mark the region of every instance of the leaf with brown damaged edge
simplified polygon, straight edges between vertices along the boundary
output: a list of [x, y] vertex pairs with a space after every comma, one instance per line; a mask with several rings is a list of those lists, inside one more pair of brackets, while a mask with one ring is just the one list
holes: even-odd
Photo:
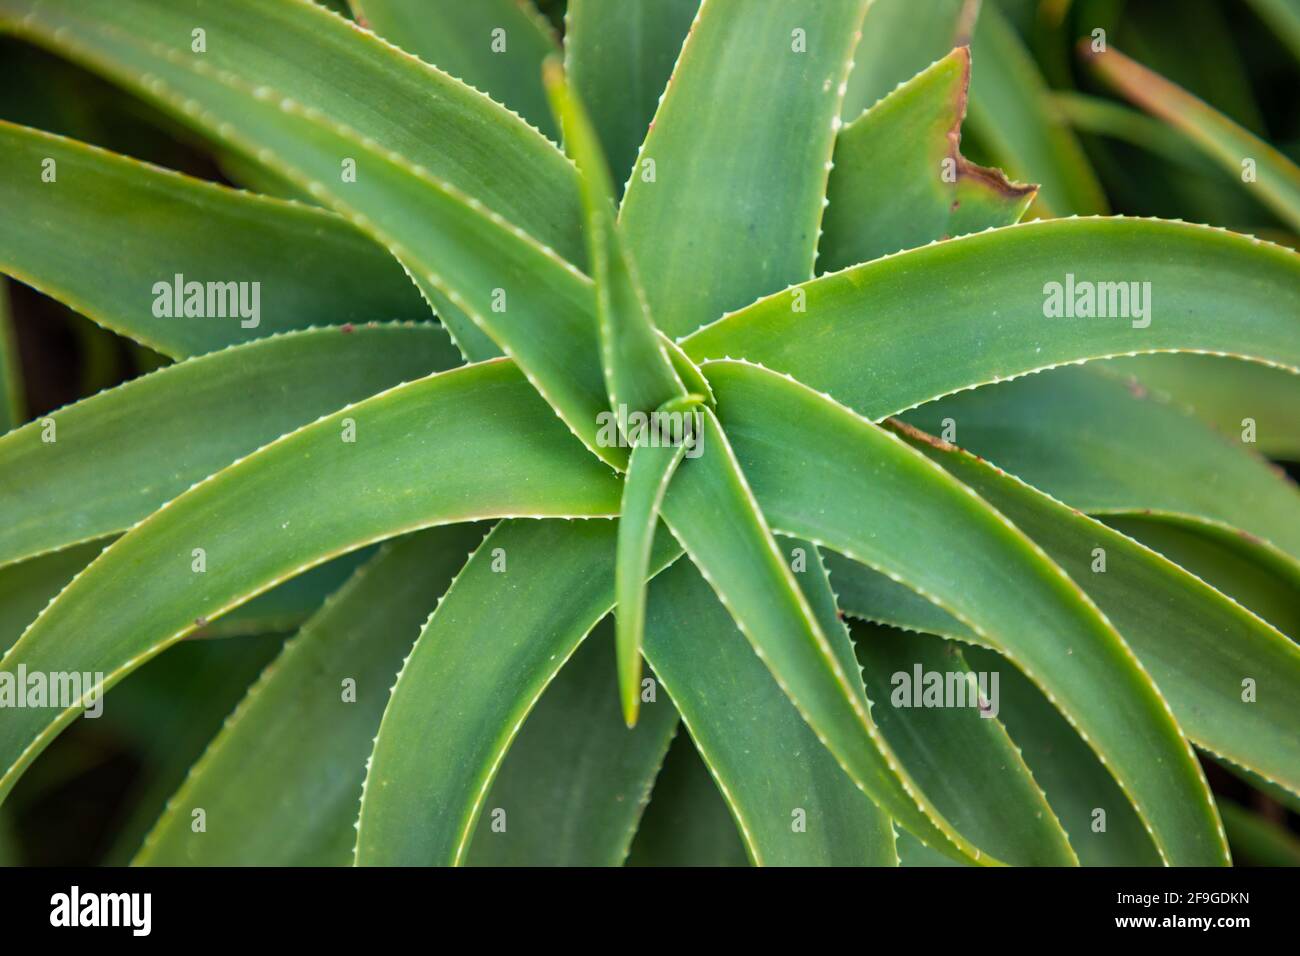
[[1036, 194], [1036, 187], [1011, 182], [999, 171], [972, 164], [960, 153], [961, 125], [965, 115], [970, 73], [970, 49], [959, 47], [882, 99], [841, 131], [836, 142], [833, 167], [827, 187], [828, 201], [818, 263], [821, 271], [831, 271], [936, 240], [1018, 222]]

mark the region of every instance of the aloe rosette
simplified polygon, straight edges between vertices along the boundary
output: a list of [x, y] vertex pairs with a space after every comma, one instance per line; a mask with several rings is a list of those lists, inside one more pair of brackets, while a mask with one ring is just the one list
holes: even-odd
[[[3, 671], [98, 673], [104, 690], [194, 633], [210, 633], [296, 585], [309, 593], [300, 627], [192, 768], [139, 849], [138, 863], [391, 864], [699, 862], [1220, 865], [1229, 845], [1197, 751], [1286, 794], [1300, 793], [1300, 661], [1292, 596], [1300, 578], [1300, 497], [1258, 454], [1123, 373], [1133, 356], [1230, 363], [1244, 376], [1300, 374], [1300, 260], [1290, 248], [1205, 225], [1107, 215], [1097, 180], [1014, 32], [991, 4], [826, 0], [569, 0], [561, 36], [530, 3], [359, 0], [348, 17], [305, 0], [0, 0], [0, 28], [117, 83], [209, 144], [248, 192], [195, 179], [40, 130], [0, 122], [0, 270], [172, 362], [0, 436], [0, 594], [6, 599]], [[0, 795], [83, 709], [84, 701], [0, 713]], [[970, 690], [970, 706], [911, 706], [910, 675]], [[1267, 202], [1295, 216], [1294, 166], [1269, 152]], [[968, 160], [959, 147], [968, 105], [987, 152], [1031, 186]], [[1221, 144], [1222, 125], [1176, 101], [1190, 135]], [[380, 543], [343, 585], [314, 575]], [[212, 316], [212, 284], [259, 290]], [[1116, 52], [1088, 53], [1119, 84], [1135, 69]]]

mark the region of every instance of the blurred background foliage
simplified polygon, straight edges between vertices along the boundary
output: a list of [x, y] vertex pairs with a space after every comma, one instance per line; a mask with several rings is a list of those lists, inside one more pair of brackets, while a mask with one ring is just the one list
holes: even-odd
[[[961, 146], [967, 157], [1045, 186], [1030, 215], [1109, 212], [1215, 224], [1297, 247], [1294, 229], [1179, 133], [1111, 93], [1076, 55], [1076, 43], [1102, 28], [1107, 42], [1195, 95], [1300, 163], [1300, 4], [1287, 0], [986, 0], [973, 45], [971, 106]], [[130, 861], [146, 831], [234, 706], [318, 599], [365, 558], [364, 554], [318, 569], [298, 584], [269, 594], [201, 635], [169, 649], [114, 689], [101, 719], [77, 721], [47, 749], [0, 810], [0, 865], [121, 864]], [[233, 156], [213, 153], [190, 132], [157, 110], [89, 73], [11, 37], [0, 36], [0, 118], [75, 138], [204, 179], [252, 187], [255, 175]], [[166, 364], [167, 359], [107, 331], [33, 290], [0, 277], [0, 310], [8, 298], [19, 358], [14, 377], [29, 419]], [[1300, 865], [1300, 802], [1268, 785], [1206, 763], [1238, 864]], [[706, 772], [692, 749], [679, 739], [670, 753], [629, 863], [662, 864], [663, 847], [683, 842], [644, 839], [661, 829], [688, 830], [695, 841], [725, 841], [738, 864], [745, 860], [720, 800], [715, 814], [687, 813], [673, 794], [695, 787]], [[864, 107], [945, 53], [950, 44], [943, 36], [893, 36], [885, 28], [894, 0], [878, 0], [869, 17], [850, 96]], [[1054, 159], [1074, 168], [1061, 186], [1035, 153], [1045, 123], [1067, 131]], [[52, 595], [7, 595], [0, 586], [0, 618], [33, 617]], [[538, 0], [538, 6], [562, 32], [565, 0]], [[1206, 359], [1206, 375], [1228, 374], [1222, 360]], [[346, 16], [346, 0], [316, 0]], [[907, 0], [943, 9], [945, 0]], [[1300, 463], [1278, 462], [1295, 477]]]

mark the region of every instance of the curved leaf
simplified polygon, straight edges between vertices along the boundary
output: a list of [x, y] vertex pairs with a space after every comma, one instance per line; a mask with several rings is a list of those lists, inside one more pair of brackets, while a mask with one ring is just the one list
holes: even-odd
[[[275, 158], [258, 152], [263, 144], [240, 134], [261, 126], [254, 103], [219, 80], [228, 79], [248, 88], [263, 87], [325, 114], [420, 165], [581, 265], [582, 252], [576, 172], [553, 144], [499, 104], [308, 0], [267, 3], [262, 0], [126, 0], [89, 6], [77, 0], [0, 0], [0, 26], [108, 77], [217, 140], [284, 174]], [[194, 51], [193, 29], [205, 30], [203, 53]], [[334, 154], [333, 179], [338, 182], [340, 154]]]
[[828, 635], [778, 548], [741, 467], [712, 411], [706, 408], [699, 442], [702, 453], [678, 469], [661, 509], [667, 524], [797, 709], [851, 777], [879, 807], [929, 845], [959, 859], [990, 862], [984, 852], [954, 830], [910, 778], [874, 725], [847, 634], [841, 628]]
[[[421, 532], [391, 543], [352, 577], [284, 648], [241, 702], [168, 803], [133, 862], [138, 865], [350, 865], [355, 838], [354, 827], [366, 761], [387, 700], [390, 683], [430, 611], [484, 531], [472, 525], [455, 525]], [[191, 813], [201, 807], [209, 827], [194, 833]]]
[[[429, 318], [429, 308], [392, 258], [342, 218], [308, 206], [263, 197], [196, 180], [70, 140], [0, 121], [0, 202], [9, 213], [0, 221], [0, 269], [111, 329], [174, 358], [210, 352], [225, 346], [308, 325]], [[223, 284], [220, 299], [200, 291], [198, 315], [186, 315], [192, 294], [182, 287], [192, 282]], [[228, 283], [253, 283], [243, 289], [241, 299], [224, 287]]]
[[[544, 136], [487, 97], [306, 0], [269, 4], [240, 0], [214, 6], [198, 0], [131, 0], [92, 9], [79, 4], [5, 0], [0, 3], [0, 25], [66, 54], [107, 75], [312, 195], [346, 212], [355, 224], [403, 261], [467, 357], [480, 360], [498, 354], [492, 340], [480, 328], [482, 297], [507, 287], [512, 263], [499, 263], [469, 242], [436, 247], [440, 235], [488, 231], [505, 252], [521, 245], [540, 254], [554, 248], [574, 262], [582, 263], [574, 169]], [[473, 271], [496, 266], [496, 278], [483, 285]], [[282, 38], [272, 52], [262, 39], [269, 34]], [[191, 37], [195, 29], [205, 30], [202, 51]], [[406, 261], [408, 246], [418, 253], [415, 262]]]
[[962, 653], [975, 669], [997, 671], [1001, 674], [1000, 718], [1069, 836], [1071, 845], [1083, 866], [1159, 866], [1162, 861], [1148, 830], [1113, 777], [1094, 752], [1046, 696], [1007, 659], [992, 651], [978, 646], [963, 646]]
[[[625, 727], [609, 676], [614, 667], [610, 630], [602, 624], [575, 652], [542, 695], [508, 750], [483, 804], [489, 811], [481, 816], [466, 860], [470, 866], [614, 866], [623, 864], [677, 725], [677, 713], [666, 699], [647, 707], [646, 720], [633, 732]], [[504, 810], [503, 828], [495, 826], [494, 811]]]
[[1259, 549], [1251, 546], [1236, 547], [1207, 533], [1203, 526], [1182, 525], [1155, 517], [1120, 515], [1105, 515], [1100, 519], [1110, 527], [1156, 551], [1269, 622], [1280, 631], [1296, 640], [1300, 634], [1300, 603], [1296, 602], [1297, 584], [1293, 564], [1281, 572], [1260, 559]]
[[[970, 489], [896, 438], [805, 387], [770, 372], [736, 362], [712, 362], [704, 368], [714, 386], [728, 435], [772, 525], [880, 569], [933, 599], [1006, 654], [1046, 691], [1092, 744], [1141, 813], [1170, 865], [1226, 863], [1226, 849], [1202, 773], [1161, 695], [1127, 646], [1081, 589], [1024, 534]], [[673, 489], [690, 473], [682, 469]]]
[[[607, 522], [522, 522], [503, 522], [485, 539], [431, 615], [401, 670], [382, 720], [368, 767], [358, 827], [356, 861], [360, 865], [450, 865], [463, 863], [489, 788], [511, 742], [539, 697], [588, 633], [613, 605], [614, 526]], [[658, 570], [678, 555], [670, 540], [662, 535], [651, 570]], [[655, 736], [656, 719], [633, 732]]]
[[566, 71], [588, 109], [611, 167], [619, 194], [630, 174], [689, 28], [699, 8], [701, 0], [621, 0], [615, 4], [604, 0], [571, 0], [566, 7], [564, 49]]
[[[960, 831], [971, 834], [1000, 858], [1013, 865], [1068, 866], [1080, 863], [1059, 821], [1000, 720], [1002, 667], [976, 674], [964, 659], [959, 648], [929, 635], [907, 634], [883, 627], [859, 624], [851, 630], [878, 726], [914, 777]], [[938, 675], [942, 687], [960, 687], [965, 696], [962, 700], [939, 697], [939, 706], [917, 706], [932, 675]], [[972, 799], [972, 794], [998, 793], [997, 800]]]
[[1231, 176], [1259, 193], [1261, 199], [1294, 228], [1300, 228], [1300, 169], [1281, 152], [1175, 84], [1110, 47], [1099, 54], [1086, 45], [1080, 47], [1081, 53], [1092, 68], [1106, 83], [1149, 113], [1166, 121], [1180, 131], [1198, 147], [1222, 165]]
[[360, 23], [413, 55], [491, 96], [552, 137], [555, 133], [540, 80], [542, 61], [560, 48], [546, 21], [528, 3], [506, 0], [348, 0]]
[[[670, 335], [681, 335], [762, 294], [808, 278], [813, 274], [830, 162], [850, 60], [867, 4], [866, 0], [788, 0], [777, 5], [763, 0], [704, 0], [686, 41], [626, 190], [621, 216], [657, 325]], [[736, 256], [737, 243], [743, 243], [745, 255]]]
[[1160, 121], [1124, 105], [1104, 98], [1063, 91], [1052, 94], [1054, 106], [1075, 130], [1122, 140], [1156, 155], [1186, 170], [1204, 173], [1214, 170], [1212, 164], [1198, 153], [1189, 152], [1179, 134]]
[[[964, 451], [916, 434], [908, 439], [1007, 516], [1083, 587], [1127, 641], [1168, 700], [1176, 720], [1194, 742], [1300, 792], [1300, 744], [1289, 731], [1294, 700], [1300, 695], [1300, 649], [1268, 624], [1169, 561], [1119, 533], [1059, 503]], [[934, 609], [922, 618], [912, 614], [913, 603], [890, 603], [890, 594], [869, 584], [865, 589], [849, 586], [854, 569], [837, 563], [835, 580], [847, 611], [905, 626], [986, 644], [992, 641], [953, 619], [936, 621]], [[1248, 677], [1269, 690], [1250, 703], [1242, 700], [1243, 679]]]
[[1102, 366], [1136, 379], [1143, 386], [1174, 400], [1214, 427], [1225, 437], [1241, 441], [1251, 437], [1259, 452], [1269, 457], [1300, 461], [1300, 417], [1290, 413], [1300, 405], [1300, 377], [1283, 370], [1234, 359], [1208, 355], [1153, 354], [1108, 360]]
[[[574, 441], [512, 364], [499, 360], [446, 372], [394, 388], [288, 434], [193, 487], [120, 538], [66, 588], [0, 661], [7, 669], [24, 663], [31, 672], [68, 667], [104, 674], [104, 689], [187, 632], [282, 581], [330, 558], [401, 533], [435, 525], [511, 515], [608, 517], [616, 513], [620, 483]], [[0, 794], [5, 794], [33, 757], [80, 711], [80, 705], [65, 709], [21, 709], [0, 725]], [[138, 586], [126, 593], [117, 584], [126, 573]]]
[[1189, 414], [1115, 378], [1090, 368], [1066, 368], [956, 395], [905, 413], [905, 421], [932, 434], [941, 434], [1055, 498], [1090, 514], [1148, 513], [1229, 525], [1282, 549], [1294, 559], [1300, 572], [1300, 492], [1290, 480], [1242, 446], [1226, 441]]
[[889, 820], [847, 776], [792, 705], [745, 640], [697, 570], [681, 561], [652, 582], [645, 654], [671, 696], [731, 810], [753, 862], [760, 865], [895, 865], [894, 838]]
[[903, 84], [840, 132], [827, 188], [828, 198], [819, 268], [827, 272], [937, 240], [1018, 222], [1036, 193], [1035, 187], [1010, 183], [1000, 171], [978, 166], [962, 157], [959, 148], [970, 73], [970, 51], [962, 46]]
[[[1300, 256], [1287, 249], [1206, 227], [1151, 220], [1083, 219], [1026, 223], [905, 252], [823, 277], [757, 302], [683, 339], [683, 348], [695, 361], [738, 356], [787, 374], [876, 420], [956, 391], [1063, 364], [1130, 353], [1181, 350], [1234, 355], [1300, 372]], [[1149, 326], [1133, 327], [1140, 319], [1047, 317], [1055, 283], [1065, 286], [1068, 274], [1090, 282], [1149, 282]], [[794, 311], [801, 290], [806, 312]]]
[[[440, 328], [430, 325], [307, 330], [268, 338], [173, 365], [67, 407], [0, 438], [0, 506], [11, 519], [0, 525], [0, 565], [124, 530], [200, 480], [292, 429], [392, 386], [457, 364], [458, 359]], [[159, 448], [168, 449], [167, 467], [159, 467]]]

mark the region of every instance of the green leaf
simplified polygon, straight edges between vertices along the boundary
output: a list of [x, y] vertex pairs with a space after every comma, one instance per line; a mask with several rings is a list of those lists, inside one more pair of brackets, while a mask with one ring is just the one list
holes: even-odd
[[692, 28], [639, 156], [620, 213], [657, 325], [672, 336], [684, 334], [759, 295], [808, 279], [813, 273], [823, 212], [826, 183], [850, 61], [867, 4], [865, 0], [733, 0], [727, 4], [704, 3]]
[[642, 433], [631, 456], [624, 485], [619, 517], [615, 575], [617, 671], [623, 717], [628, 727], [635, 726], [639, 709], [641, 676], [641, 653], [644, 633], [647, 573], [660, 509], [670, 481], [688, 449], [686, 443], [663, 445], [653, 442], [647, 428]]
[[[544, 692], [508, 750], [490, 789], [466, 861], [473, 866], [615, 866], [623, 864], [678, 722], [676, 712], [666, 699], [648, 705], [646, 720], [633, 732], [622, 721], [618, 699], [609, 677], [615, 665], [611, 631], [603, 622], [572, 656]], [[506, 828], [494, 828], [492, 811], [505, 810]]]
[[1015, 178], [1041, 184], [1035, 208], [1045, 215], [1088, 215], [1108, 212], [1106, 197], [1078, 140], [1053, 106], [1050, 91], [1029, 52], [994, 3], [982, 3], [973, 38], [973, 78], [968, 127], [995, 162]]
[[971, 164], [959, 151], [970, 67], [969, 51], [962, 46], [898, 88], [839, 133], [836, 143], [819, 269], [831, 271], [940, 239], [1018, 222], [1036, 193], [1034, 187], [1010, 183], [999, 171]]
[[[250, 637], [292, 633], [323, 603], [326, 596], [336, 590], [364, 560], [370, 557], [372, 549], [363, 549], [322, 565], [284, 582], [221, 618], [195, 631], [194, 638]], [[0, 568], [0, 651], [8, 650], [50, 601], [117, 536], [110, 536], [48, 553]]]
[[1101, 53], [1092, 52], [1090, 46], [1082, 45], [1079, 50], [1094, 71], [1105, 82], [1135, 104], [1178, 129], [1196, 146], [1219, 163], [1233, 178], [1259, 194], [1259, 198], [1294, 228], [1300, 228], [1300, 169], [1281, 152], [1188, 92], [1153, 71], [1130, 59], [1112, 47]]
[[[1071, 866], [1079, 862], [1056, 816], [1000, 720], [1001, 668], [976, 675], [956, 646], [930, 635], [908, 634], [878, 626], [859, 624], [852, 631], [868, 694], [874, 702], [872, 716], [906, 767], [954, 825], [1012, 865]], [[966, 694], [964, 705], [929, 707], [916, 706], [931, 675]], [[997, 800], [971, 799], [971, 795], [997, 793]], [[952, 703], [940, 697], [940, 705]]]
[[237, 186], [267, 196], [319, 206], [318, 202], [304, 189], [297, 186], [278, 174], [232, 150], [218, 150], [214, 158], [224, 176]]
[[[943, 606], [1004, 653], [1046, 690], [1105, 760], [1147, 822], [1170, 865], [1225, 863], [1226, 850], [1204, 779], [1164, 700], [1127, 646], [1077, 584], [1013, 524], [932, 461], [823, 396], [771, 372], [736, 362], [711, 362], [703, 369], [714, 385], [726, 431], [774, 529], [811, 540], [890, 574]], [[668, 503], [691, 469], [683, 467], [669, 492]]]
[[1220, 592], [1243, 605], [1294, 639], [1300, 634], [1300, 605], [1295, 602], [1297, 583], [1293, 564], [1281, 572], [1260, 560], [1259, 549], [1252, 547], [1239, 536], [1232, 536], [1246, 547], [1235, 547], [1227, 541], [1206, 534], [1204, 526], [1182, 525], [1152, 517], [1119, 515], [1106, 515], [1101, 518], [1108, 526], [1164, 555]]
[[612, 182], [598, 139], [581, 103], [572, 95], [558, 60], [548, 61], [544, 79], [553, 110], [564, 133], [565, 145], [580, 171], [588, 254], [594, 284], [600, 346], [609, 405], [621, 418], [621, 410], [650, 412], [669, 400], [684, 397], [686, 393], [670, 362], [652, 321], [646, 297], [637, 277], [634, 260], [621, 236], [615, 216]]
[[[1026, 223], [911, 250], [800, 285], [807, 313], [795, 311], [796, 290], [777, 293], [704, 328], [681, 343], [695, 361], [736, 356], [785, 372], [876, 421], [951, 392], [1081, 360], [1163, 350], [1207, 351], [1246, 358], [1300, 372], [1300, 344], [1295, 317], [1300, 313], [1300, 257], [1290, 250], [1207, 227], [1150, 220], [1088, 219]], [[1068, 274], [1090, 282], [1150, 282], [1149, 326], [1135, 328], [1127, 318], [1047, 318], [1047, 283], [1066, 284]]]
[[86, 564], [101, 552], [107, 541], [101, 540], [89, 542], [37, 557], [0, 569], [0, 652], [7, 651], [18, 639], [26, 628]]
[[529, 3], [507, 0], [349, 0], [359, 22], [401, 48], [475, 88], [484, 91], [553, 138], [555, 133], [540, 80], [542, 62], [547, 56], [559, 52], [559, 44], [547, 23]]
[[[206, 183], [76, 142], [0, 121], [0, 204], [12, 213], [0, 221], [0, 269], [109, 328], [171, 357], [184, 357], [307, 325], [429, 318], [429, 309], [393, 259], [340, 217], [312, 208]], [[178, 274], [184, 283], [222, 283], [221, 297], [200, 293], [198, 315], [185, 315], [190, 292], [175, 289]], [[228, 283], [256, 283], [238, 288], [244, 297], [227, 299]]]
[[[1083, 587], [1121, 634], [1168, 700], [1178, 724], [1200, 746], [1300, 792], [1300, 743], [1288, 731], [1285, 713], [1300, 692], [1300, 648], [1257, 617], [1169, 561], [1119, 533], [1059, 503], [963, 450], [908, 432], [909, 441], [994, 506], [1026, 534]], [[988, 644], [992, 639], [955, 624], [939, 625], [938, 633]], [[1268, 690], [1251, 703], [1242, 701], [1243, 679], [1249, 677]], [[1106, 571], [1093, 570], [1104, 557]]]
[[[260, 87], [320, 112], [394, 151], [482, 203], [580, 265], [582, 252], [576, 172], [555, 146], [534, 129], [485, 96], [307, 0], [266, 3], [261, 0], [129, 0], [88, 6], [78, 0], [0, 0], [0, 26], [112, 79], [210, 137], [284, 174], [295, 159], [258, 153], [265, 144], [253, 133], [274, 125], [274, 113], [262, 110], [241, 89]], [[332, 180], [340, 181], [340, 157], [356, 156], [348, 150], [333, 155]], [[205, 29], [205, 52], [194, 52], [193, 29]]]
[[906, 830], [900, 830], [897, 835], [897, 850], [900, 867], [914, 868], [919, 867], [942, 867], [949, 868], [969, 866], [944, 856], [931, 849], [919, 841]]
[[[76, 663], [79, 670], [104, 673], [105, 688], [191, 630], [302, 571], [370, 543], [434, 525], [513, 515], [610, 517], [617, 512], [619, 482], [567, 435], [521, 373], [508, 362], [496, 361], [449, 371], [396, 387], [282, 437], [190, 489], [126, 533], [67, 587], [0, 662], [1, 666], [43, 671]], [[0, 725], [0, 794], [5, 793], [29, 762], [81, 709], [21, 709]], [[127, 592], [119, 587], [124, 574], [137, 584]]]
[[1227, 438], [1238, 441], [1251, 437], [1259, 454], [1300, 462], [1300, 417], [1291, 412], [1300, 405], [1300, 377], [1285, 370], [1213, 355], [1185, 355], [1153, 354], [1109, 360], [1102, 366], [1136, 379], [1147, 388], [1159, 392], [1192, 411]]
[[626, 866], [735, 867], [748, 865], [748, 857], [735, 824], [715, 782], [687, 734], [681, 733], [674, 739], [654, 786], [650, 801], [634, 840]]
[[1105, 98], [1065, 91], [1053, 93], [1052, 101], [1055, 108], [1076, 131], [1113, 138], [1132, 144], [1184, 169], [1200, 173], [1212, 172], [1215, 168], [1200, 153], [1187, 151], [1184, 139], [1174, 130], [1162, 122], [1133, 109]]
[[[251, 0], [237, 0], [214, 7], [199, 0], [133, 0], [93, 10], [63, 2], [35, 5], [32, 0], [1, 0], [0, 26], [78, 59], [166, 109], [207, 136], [248, 156], [347, 215], [404, 263], [470, 360], [492, 357], [497, 349], [478, 325], [485, 296], [505, 287], [515, 264], [508, 251], [550, 255], [551, 248], [577, 264], [583, 261], [578, 229], [576, 183], [573, 168], [544, 136], [489, 98], [305, 0], [269, 5]], [[499, 263], [468, 239], [486, 230], [504, 260]], [[205, 29], [204, 52], [195, 52], [194, 29]], [[277, 51], [267, 50], [263, 37], [278, 35]], [[495, 270], [485, 283], [473, 268]], [[407, 262], [408, 246], [419, 254]]]
[[853, 121], [900, 85], [950, 53], [953, 49], [967, 44], [980, 6], [979, 0], [872, 0], [863, 27], [861, 40], [856, 50], [842, 112], [846, 121]]
[[926, 432], [941, 434], [1055, 498], [1090, 514], [1140, 513], [1197, 523], [1229, 525], [1289, 554], [1300, 572], [1300, 494], [1292, 482], [1243, 446], [1229, 443], [1188, 413], [1106, 373], [1090, 368], [1065, 368], [951, 396], [906, 413], [903, 419]]
[[327, 598], [344, 585], [357, 569], [373, 557], [377, 547], [367, 547], [334, 559], [287, 580], [194, 632], [192, 638], [222, 638], [294, 633], [323, 605]]
[[[613, 554], [616, 528], [609, 522], [519, 522], [503, 522], [485, 539], [431, 615], [399, 675], [379, 730], [368, 770], [359, 821], [356, 862], [362, 865], [447, 865], [463, 863], [493, 777], [522, 723], [552, 679], [614, 602]], [[662, 535], [651, 570], [657, 571], [678, 555], [669, 538]], [[655, 737], [658, 720], [649, 717], [634, 733]]]
[[[11, 518], [0, 526], [0, 565], [122, 531], [202, 479], [291, 430], [397, 384], [455, 364], [458, 360], [441, 329], [428, 325], [360, 327], [349, 333], [339, 328], [310, 330], [271, 337], [173, 365], [82, 401], [0, 437], [0, 501]], [[158, 459], [159, 448], [169, 449], [166, 461]]]
[[[106, 702], [100, 729], [118, 740], [140, 766], [123, 801], [124, 814], [112, 831], [112, 842], [99, 862], [105, 866], [127, 866], [166, 805], [249, 688], [276, 657], [284, 643], [284, 635], [262, 633], [235, 640], [187, 640], [171, 646], [116, 687], [111, 702]], [[186, 819], [187, 828], [193, 824], [193, 817]]]
[[864, 620], [922, 634], [927, 633], [973, 643], [979, 639], [970, 629], [936, 604], [901, 582], [832, 551], [827, 551], [824, 557], [839, 604], [845, 614]]
[[[851, 777], [881, 809], [937, 850], [977, 862], [985, 854], [953, 829], [906, 774], [873, 723], [847, 634], [825, 631], [778, 548], [717, 418], [706, 408], [699, 446], [701, 453], [678, 469], [663, 504], [663, 518], [792, 702]], [[690, 726], [685, 704], [678, 705]]]
[[[353, 576], [286, 646], [234, 711], [168, 804], [133, 862], [138, 865], [224, 865], [311, 866], [351, 864], [355, 832], [353, 828], [368, 754], [388, 698], [388, 688], [434, 604], [482, 536], [481, 526], [455, 525], [413, 534], [390, 544]], [[209, 828], [199, 834], [192, 831], [192, 812], [202, 807]]]
[[691, 24], [699, 8], [701, 0], [622, 0], [613, 4], [605, 0], [570, 0], [567, 6], [564, 47], [566, 71], [589, 112], [612, 169], [619, 195], [634, 164]]
[[1045, 695], [1005, 657], [979, 646], [964, 646], [961, 652], [975, 669], [1000, 672], [1000, 721], [1004, 724], [1070, 838], [1071, 845], [1083, 866], [1133, 866], [1152, 867], [1161, 865], [1161, 859], [1148, 830], [1117, 783], [1095, 753]]
[[[245, 100], [241, 122], [260, 123], [255, 135], [276, 155], [295, 157], [296, 173], [312, 192], [353, 217], [418, 274], [421, 285], [439, 292], [522, 366], [531, 381], [593, 453], [617, 467], [627, 462], [624, 448], [599, 444], [596, 416], [606, 403], [596, 342], [594, 294], [590, 280], [554, 252], [455, 187], [375, 143], [355, 139], [352, 132], [313, 110], [281, 98], [266, 88], [240, 88]], [[337, 182], [340, 152], [356, 159], [357, 180]], [[447, 326], [466, 353], [473, 355], [462, 329]]]
[[645, 654], [680, 711], [682, 718], [729, 806], [753, 862], [760, 865], [896, 865], [891, 822], [845, 774], [755, 654], [697, 570], [680, 561], [652, 582]]
[[26, 417], [24, 409], [22, 368], [13, 326], [9, 303], [9, 294], [5, 283], [0, 280], [0, 435], [22, 423]]

